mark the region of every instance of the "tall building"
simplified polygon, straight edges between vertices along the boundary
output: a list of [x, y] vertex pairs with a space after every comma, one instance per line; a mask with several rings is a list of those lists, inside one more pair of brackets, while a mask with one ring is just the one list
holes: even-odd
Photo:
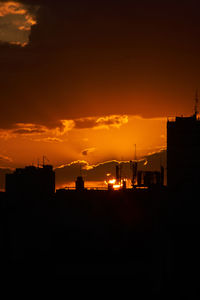
[[78, 176], [76, 180], [76, 190], [79, 191], [83, 191], [84, 189], [84, 181], [82, 176]]
[[200, 173], [200, 120], [197, 116], [197, 108], [195, 105], [195, 114], [190, 117], [177, 117], [173, 120], [168, 120], [167, 125], [167, 183], [169, 188], [177, 188], [181, 186], [192, 185], [200, 184], [199, 171]]
[[55, 191], [55, 172], [53, 171], [53, 167], [50, 165], [43, 165], [43, 167], [28, 166], [24, 168], [17, 169], [11, 174], [6, 174], [6, 191], [7, 193], [11, 193], [16, 195], [23, 194], [40, 194], [49, 195], [54, 193]]

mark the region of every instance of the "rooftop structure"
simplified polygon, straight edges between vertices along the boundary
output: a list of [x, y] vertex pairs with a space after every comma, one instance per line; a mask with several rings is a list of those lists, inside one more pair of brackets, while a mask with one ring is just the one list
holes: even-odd
[[168, 120], [167, 125], [167, 181], [168, 187], [173, 188], [185, 185], [192, 185], [200, 183], [199, 175], [200, 167], [200, 121], [198, 117], [197, 105], [198, 101], [196, 98], [195, 108], [195, 112], [193, 116], [187, 117], [177, 117], [173, 120]]
[[82, 176], [78, 176], [76, 180], [76, 190], [79, 191], [83, 191], [84, 189], [84, 180]]
[[20, 194], [34, 194], [38, 193], [47, 195], [52, 194], [55, 192], [55, 172], [53, 171], [53, 167], [50, 165], [43, 165], [43, 167], [28, 166], [24, 168], [19, 168], [15, 170], [12, 174], [6, 174], [6, 192], [19, 195]]

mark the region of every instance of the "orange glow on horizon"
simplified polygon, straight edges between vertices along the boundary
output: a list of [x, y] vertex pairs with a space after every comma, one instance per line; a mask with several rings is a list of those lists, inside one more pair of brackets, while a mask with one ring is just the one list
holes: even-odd
[[123, 186], [123, 180], [119, 181], [121, 182], [116, 182], [118, 181], [114, 178], [112, 179], [108, 180], [110, 181], [105, 181], [105, 185], [106, 183], [108, 187], [110, 186], [115, 190], [120, 190]]
[[[3, 160], [1, 162], [2, 167], [10, 167], [14, 168], [37, 163], [39, 157], [46, 156], [54, 167], [68, 164], [74, 161], [87, 161], [88, 165], [86, 168], [108, 161], [131, 161], [134, 157], [134, 144], [137, 144], [137, 159], [141, 159], [150, 154], [158, 152], [166, 147], [166, 121], [164, 118], [158, 119], [145, 119], [140, 117], [128, 115], [128, 123], [122, 125], [120, 128], [116, 127], [102, 128], [97, 130], [93, 128], [84, 127], [78, 128], [74, 125], [76, 121], [65, 120], [65, 126], [60, 128], [56, 125], [55, 127], [51, 128], [41, 124], [17, 123], [13, 129], [5, 129], [0, 130], [0, 140], [5, 150], [1, 155], [9, 157], [11, 161]], [[108, 182], [111, 170], [108, 168], [105, 174]], [[109, 120], [115, 121], [115, 118], [110, 118]]]

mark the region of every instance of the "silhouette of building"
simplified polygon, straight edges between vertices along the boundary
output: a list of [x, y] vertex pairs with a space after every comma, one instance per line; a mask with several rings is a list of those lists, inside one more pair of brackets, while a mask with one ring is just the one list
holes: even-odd
[[6, 192], [19, 195], [20, 194], [36, 194], [41, 193], [39, 194], [49, 195], [54, 193], [55, 191], [55, 172], [53, 171], [53, 167], [50, 165], [43, 165], [43, 167], [28, 166], [24, 168], [19, 168], [15, 170], [12, 174], [6, 174]]
[[83, 191], [84, 189], [84, 181], [82, 176], [78, 176], [76, 180], [76, 190], [79, 191]]
[[161, 170], [159, 171], [138, 171], [137, 174], [137, 187], [143, 187], [159, 186], [163, 186], [164, 184], [164, 169], [161, 165]]
[[169, 188], [180, 187], [184, 185], [195, 185], [200, 182], [199, 178], [200, 164], [200, 121], [197, 116], [197, 109], [195, 106], [195, 114], [190, 117], [177, 117], [173, 120], [168, 120], [167, 125], [167, 183]]

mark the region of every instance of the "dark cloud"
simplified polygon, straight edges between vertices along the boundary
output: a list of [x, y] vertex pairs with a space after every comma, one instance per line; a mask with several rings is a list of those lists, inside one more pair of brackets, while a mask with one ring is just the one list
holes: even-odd
[[32, 27], [37, 24], [36, 13], [39, 7], [35, 5], [31, 7], [30, 5], [26, 5], [18, 1], [3, 1], [5, 2], [0, 1], [0, 42], [18, 46], [21, 47], [25, 47], [29, 42], [29, 38]]
[[92, 148], [88, 148], [82, 151], [82, 155], [84, 156], [88, 156], [87, 155], [94, 152], [95, 151], [95, 147], [90, 147]]
[[8, 163], [6, 162], [11, 162], [12, 160], [12, 158], [4, 155], [0, 154], [0, 163], [4, 162]]
[[50, 124], [50, 126], [45, 126], [41, 124], [22, 123], [12, 124], [9, 128], [0, 130], [0, 138], [6, 140], [9, 138], [17, 137], [22, 136], [29, 136], [36, 141], [55, 142], [59, 142], [63, 141], [58, 137], [64, 136], [67, 132], [72, 130], [74, 127], [74, 121], [72, 120], [60, 120], [60, 121], [54, 124]]
[[84, 150], [83, 152], [82, 150], [82, 155], [87, 156], [88, 154], [88, 150]]
[[20, 134], [24, 135], [31, 134], [38, 134], [45, 133], [45, 132], [44, 130], [34, 129], [29, 130], [25, 129], [19, 129], [15, 130], [11, 133], [16, 134]]

